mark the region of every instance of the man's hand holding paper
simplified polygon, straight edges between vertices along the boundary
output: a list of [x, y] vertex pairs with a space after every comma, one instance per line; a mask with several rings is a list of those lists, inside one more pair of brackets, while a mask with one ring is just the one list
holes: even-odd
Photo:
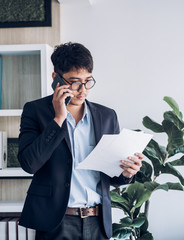
[[140, 153], [136, 153], [134, 154], [135, 156], [130, 157], [129, 155], [128, 159], [131, 161], [123, 160], [121, 160], [121, 164], [122, 163], [120, 166], [124, 171], [122, 172], [123, 176], [128, 177], [126, 178], [130, 178], [136, 174], [140, 169], [142, 165], [142, 161], [144, 157], [144, 155]]
[[[120, 134], [114, 135], [104, 135], [93, 151], [89, 154], [85, 160], [78, 164], [77, 169], [87, 169], [99, 171], [103, 172], [111, 177], [118, 176], [122, 173], [124, 176], [129, 178], [136, 174], [140, 169], [142, 160], [144, 156], [141, 154], [146, 146], [152, 138], [152, 135], [126, 129], [123, 129]], [[123, 173], [121, 172], [123, 168]]]

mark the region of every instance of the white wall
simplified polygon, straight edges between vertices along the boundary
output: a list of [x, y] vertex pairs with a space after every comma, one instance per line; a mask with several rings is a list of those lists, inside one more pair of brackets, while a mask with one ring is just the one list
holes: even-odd
[[[89, 99], [95, 101], [113, 108], [117, 111], [121, 127], [133, 129], [139, 128], [145, 130], [142, 125], [142, 118], [146, 115], [150, 116], [158, 122], [162, 120], [163, 111], [169, 109], [166, 103], [162, 100], [164, 96], [172, 96], [178, 103], [184, 113], [184, 96], [183, 92], [184, 86], [184, 0], [90, 0], [93, 4], [89, 5], [89, 0], [63, 0], [62, 7], [62, 42], [73, 41], [82, 43], [91, 50], [95, 63], [94, 76], [97, 82], [96, 86], [91, 92]], [[184, 211], [183, 203], [184, 201], [184, 192], [171, 192], [167, 193], [159, 191], [152, 196], [150, 211], [150, 230], [153, 234], [156, 240], [184, 240], [184, 234], [183, 219]], [[166, 139], [165, 136], [155, 137], [163, 145]], [[171, 181], [173, 180], [169, 175], [162, 178], [160, 181]]]

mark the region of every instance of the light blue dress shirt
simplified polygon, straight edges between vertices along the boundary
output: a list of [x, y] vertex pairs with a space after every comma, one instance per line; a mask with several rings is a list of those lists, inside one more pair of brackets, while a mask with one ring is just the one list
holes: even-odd
[[94, 206], [101, 203], [101, 192], [99, 187], [100, 177], [100, 173], [96, 171], [89, 170], [75, 169], [79, 162], [83, 161], [94, 148], [96, 144], [95, 139], [93, 123], [91, 114], [89, 108], [85, 102], [85, 104], [83, 117], [76, 126], [75, 120], [69, 112], [67, 114], [67, 123], [72, 150], [73, 161], [71, 182], [69, 202], [68, 207]]

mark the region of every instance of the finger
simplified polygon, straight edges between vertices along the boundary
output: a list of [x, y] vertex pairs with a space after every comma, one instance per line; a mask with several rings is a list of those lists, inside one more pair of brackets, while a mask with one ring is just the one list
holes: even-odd
[[[137, 171], [130, 168], [126, 168], [125, 166], [123, 169], [124, 169], [124, 172], [126, 175], [128, 174], [130, 176], [130, 175], [133, 176], [133, 175], [136, 175]], [[125, 168], [125, 169], [124, 168]]]
[[64, 88], [59, 88], [61, 89], [57, 89], [55, 96], [56, 99], [59, 99], [63, 97], [65, 93], [69, 93], [72, 94], [72, 98], [73, 96], [72, 91], [68, 89]]
[[67, 89], [71, 86], [67, 85], [64, 85], [60, 86], [59, 82], [56, 86], [54, 93], [54, 95], [57, 95], [58, 93], [59, 92], [63, 89]]
[[68, 97], [72, 97], [70, 98], [74, 97], [74, 95], [70, 93], [67, 93], [67, 92], [63, 94], [63, 98], [66, 99]]
[[122, 163], [126, 165], [120, 165], [121, 168], [125, 170], [128, 170], [129, 168], [135, 170], [137, 173], [140, 169], [140, 166], [136, 165], [137, 164], [132, 163], [125, 161], [127, 162], [124, 162]]
[[65, 99], [68, 97], [72, 97], [70, 98], [74, 97], [74, 95], [69, 93], [64, 93], [60, 98], [54, 99], [53, 100], [53, 104], [58, 105], [56, 104], [61, 104], [65, 103]]
[[142, 160], [144, 157], [145, 156], [141, 153], [135, 153], [135, 157], [136, 156], [140, 159]]
[[142, 159], [134, 157], [129, 157], [127, 158], [131, 161], [129, 162], [132, 162], [137, 165], [140, 166], [142, 166]]

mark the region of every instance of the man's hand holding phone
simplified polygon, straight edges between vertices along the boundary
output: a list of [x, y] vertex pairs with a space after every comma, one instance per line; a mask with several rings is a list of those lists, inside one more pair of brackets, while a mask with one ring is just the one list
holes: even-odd
[[71, 86], [67, 85], [62, 85], [61, 87], [59, 82], [58, 82], [55, 89], [53, 96], [53, 100], [52, 101], [55, 112], [55, 117], [54, 119], [60, 127], [61, 127], [67, 115], [66, 105], [65, 103], [65, 99], [68, 97], [72, 97], [74, 96], [69, 88]]

